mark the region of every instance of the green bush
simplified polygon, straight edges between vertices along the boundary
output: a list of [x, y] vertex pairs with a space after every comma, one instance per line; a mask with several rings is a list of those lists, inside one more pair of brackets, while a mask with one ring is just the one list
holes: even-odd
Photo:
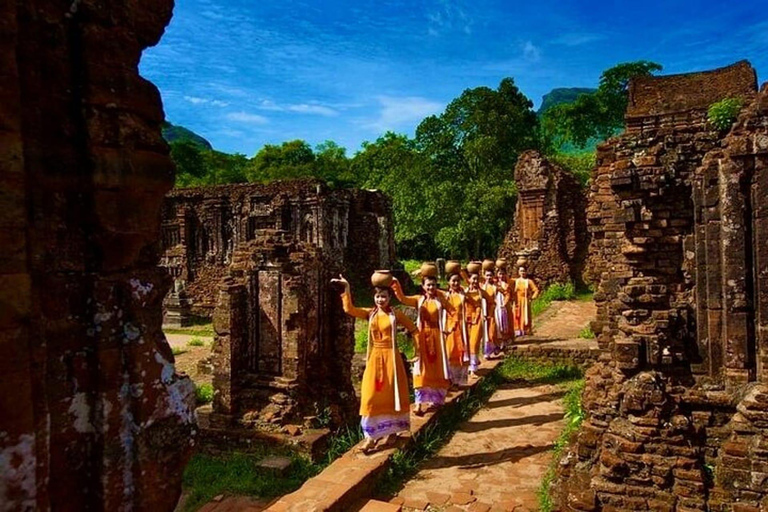
[[172, 352], [174, 356], [177, 356], [187, 352], [187, 350], [183, 348], [179, 347], [172, 347]]
[[711, 105], [708, 110], [708, 120], [713, 126], [719, 130], [728, 130], [736, 119], [743, 105], [743, 101], [741, 98], [734, 97], [730, 98], [726, 98]]
[[560, 283], [555, 283], [546, 288], [532, 303], [532, 313], [534, 317], [538, 315], [548, 307], [552, 301], [567, 300], [572, 300], [576, 298], [576, 292], [574, 284], [569, 282], [564, 284]]
[[592, 330], [590, 325], [588, 325], [582, 329], [579, 334], [579, 338], [586, 339], [594, 339], [596, 336], [594, 332]]
[[193, 347], [205, 346], [205, 342], [202, 339], [198, 338], [194, 338], [188, 342], [187, 345]]
[[213, 396], [213, 389], [212, 384], [204, 383], [196, 387], [196, 400], [199, 405], [206, 404], [212, 402]]

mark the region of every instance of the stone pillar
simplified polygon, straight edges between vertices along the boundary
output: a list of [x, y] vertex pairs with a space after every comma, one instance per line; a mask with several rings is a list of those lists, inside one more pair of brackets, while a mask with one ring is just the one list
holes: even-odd
[[213, 376], [212, 380], [214, 389], [212, 422], [213, 426], [229, 426], [232, 418], [238, 411], [238, 377], [243, 368], [243, 360], [247, 352], [246, 348], [248, 343], [247, 300], [246, 289], [243, 283], [227, 276], [219, 286], [219, 296], [213, 319], [215, 338], [212, 350]]
[[0, 366], [4, 387], [0, 400], [0, 502], [5, 510], [173, 510], [181, 490], [181, 473], [191, 450], [195, 428], [194, 387], [189, 379], [174, 374], [174, 358], [161, 330], [162, 301], [171, 281], [159, 264], [161, 201], [173, 183], [173, 167], [160, 131], [163, 115], [159, 92], [138, 74], [137, 67], [143, 48], [156, 44], [170, 19], [172, 2], [161, 0], [145, 2], [63, 2], [48, 0], [0, 3], [0, 312]]

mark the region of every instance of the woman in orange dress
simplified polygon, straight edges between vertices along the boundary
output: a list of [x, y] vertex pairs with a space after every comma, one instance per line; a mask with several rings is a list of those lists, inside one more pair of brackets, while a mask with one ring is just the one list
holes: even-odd
[[499, 316], [498, 314], [499, 304], [497, 300], [498, 289], [495, 283], [494, 261], [486, 259], [483, 263], [483, 280], [481, 286], [482, 289], [488, 296], [487, 340], [484, 346], [484, 354], [487, 359], [494, 359], [499, 353], [499, 333], [498, 324]]
[[468, 285], [465, 291], [465, 315], [468, 333], [470, 358], [469, 365], [469, 377], [477, 377], [476, 372], [480, 363], [480, 356], [488, 339], [488, 326], [491, 298], [480, 286], [480, 262], [472, 262], [467, 267], [467, 279]]
[[[449, 288], [446, 294], [446, 298], [453, 307], [453, 311], [444, 310], [444, 322], [446, 349], [448, 356], [448, 362], [451, 384], [455, 386], [462, 386], [467, 384], [467, 374], [469, 366], [469, 338], [467, 328], [464, 290], [461, 285], [461, 279], [460, 270], [450, 271], [446, 264], [446, 271], [449, 275]], [[460, 265], [456, 261], [456, 266]]]
[[345, 313], [356, 318], [369, 320], [366, 364], [362, 380], [360, 411], [362, 429], [366, 440], [362, 447], [363, 452], [367, 453], [373, 450], [381, 438], [386, 438], [384, 445], [392, 445], [397, 437], [398, 432], [409, 431], [410, 425], [409, 394], [406, 370], [396, 344], [397, 326], [402, 326], [412, 335], [418, 331], [412, 321], [402, 312], [392, 309], [390, 305], [391, 292], [388, 287], [376, 287], [374, 298], [375, 308], [359, 308], [354, 305], [347, 280], [341, 277], [330, 282], [343, 284], [344, 288], [342, 302]]
[[443, 325], [443, 311], [453, 311], [453, 306], [443, 297], [442, 292], [438, 290], [436, 277], [422, 274], [422, 295], [406, 296], [398, 280], [393, 278], [392, 288], [398, 300], [405, 305], [416, 308], [418, 313], [417, 326], [419, 331], [416, 355], [413, 371], [414, 393], [416, 406], [414, 413], [421, 416], [427, 407], [439, 407], [444, 403], [450, 384], [450, 377]]
[[519, 276], [514, 283], [514, 289], [516, 300], [514, 310], [514, 323], [515, 335], [519, 336], [532, 334], [532, 320], [531, 303], [539, 294], [539, 290], [532, 279], [528, 278], [525, 266], [520, 266], [518, 272]]

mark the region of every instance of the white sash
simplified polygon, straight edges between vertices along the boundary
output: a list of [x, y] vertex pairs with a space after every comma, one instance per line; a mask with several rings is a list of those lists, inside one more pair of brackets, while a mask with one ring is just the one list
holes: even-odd
[[[401, 407], [398, 378], [397, 363], [397, 359], [398, 355], [396, 345], [396, 317], [391, 310], [388, 314], [390, 320], [391, 326], [392, 351], [394, 375], [394, 394], [395, 412], [401, 412]], [[369, 359], [370, 357], [372, 344], [371, 341], [371, 335], [372, 323], [379, 309], [377, 306], [372, 311], [369, 317], [368, 340], [366, 359], [366, 366], [370, 363]]]

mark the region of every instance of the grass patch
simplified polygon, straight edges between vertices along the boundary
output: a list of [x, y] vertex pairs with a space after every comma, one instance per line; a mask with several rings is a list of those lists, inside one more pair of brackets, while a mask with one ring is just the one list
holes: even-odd
[[553, 450], [553, 458], [547, 470], [537, 491], [537, 495], [541, 512], [551, 512], [555, 509], [551, 494], [551, 488], [555, 479], [557, 466], [573, 435], [578, 431], [585, 415], [581, 402], [581, 398], [585, 383], [583, 378], [569, 384], [568, 390], [563, 399], [565, 410], [566, 425], [556, 441]]
[[366, 353], [367, 348], [368, 336], [368, 321], [361, 319], [355, 319], [355, 353]]
[[163, 331], [167, 334], [178, 334], [195, 336], [206, 337], [213, 337], [215, 333], [214, 332], [213, 326], [209, 319], [204, 319], [204, 323], [197, 323], [194, 325], [188, 327], [174, 328], [164, 328]]
[[180, 347], [172, 347], [172, 353], [175, 357], [176, 356], [186, 353], [188, 351], [184, 348]]
[[199, 338], [193, 338], [192, 340], [188, 341], [187, 345], [191, 347], [198, 347], [205, 346], [205, 341]]
[[319, 468], [307, 459], [286, 451], [281, 454], [292, 457], [293, 463], [287, 474], [282, 477], [257, 467], [257, 462], [265, 456], [280, 453], [273, 449], [267, 450], [265, 447], [263, 453], [249, 454], [237, 453], [225, 456], [215, 457], [202, 454], [194, 455], [185, 470], [183, 478], [184, 489], [189, 493], [184, 508], [188, 511], [195, 510], [219, 494], [249, 495], [268, 498], [287, 494], [297, 489], [309, 478], [317, 474]]
[[586, 325], [580, 332], [578, 336], [579, 338], [586, 339], [593, 339], [596, 337], [594, 332], [592, 330], [590, 325]]
[[514, 356], [509, 356], [496, 370], [505, 381], [509, 382], [524, 383], [529, 385], [548, 384], [558, 384], [575, 381], [583, 376], [583, 371], [579, 368], [575, 366], [558, 364], [543, 364], [530, 361]]
[[211, 383], [205, 383], [200, 385], [196, 386], [195, 395], [196, 393], [196, 401], [198, 405], [203, 405], [212, 402], [213, 396], [213, 388]]
[[576, 291], [573, 283], [567, 283], [563, 284], [559, 283], [554, 283], [546, 288], [532, 303], [532, 313], [534, 317], [538, 315], [549, 307], [552, 301], [569, 300], [576, 298]]

